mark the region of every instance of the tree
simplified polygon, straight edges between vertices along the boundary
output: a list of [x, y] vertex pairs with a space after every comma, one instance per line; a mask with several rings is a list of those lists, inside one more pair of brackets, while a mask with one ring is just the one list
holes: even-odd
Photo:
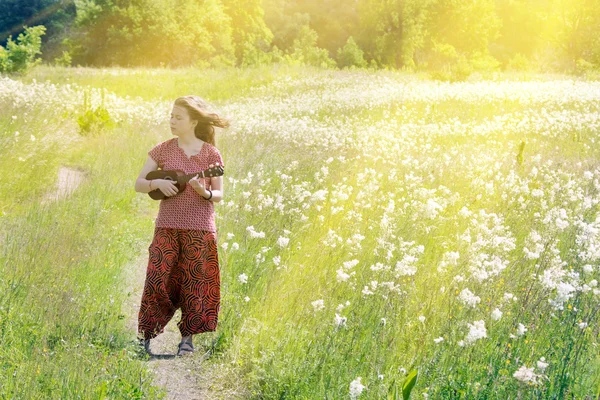
[[470, 55], [476, 52], [487, 53], [489, 42], [497, 37], [501, 23], [495, 12], [495, 5], [494, 0], [437, 0], [430, 5], [429, 16], [429, 28], [432, 40], [449, 44], [462, 53]]
[[426, 46], [426, 38], [431, 34], [426, 24], [434, 0], [360, 0], [359, 7], [359, 12], [361, 16], [360, 27], [360, 34], [358, 42], [370, 58], [375, 59], [379, 65], [396, 68], [401, 67], [412, 69], [416, 66], [416, 52]]
[[[522, 63], [531, 58], [537, 50], [539, 50], [543, 43], [544, 21], [549, 9], [546, 0], [516, 0], [510, 1], [500, 0], [496, 0], [495, 9], [498, 17], [502, 23], [498, 33], [498, 37], [490, 41], [490, 53], [506, 67], [509, 64]], [[527, 37], [527, 41], [522, 39]]]
[[73, 62], [96, 65], [143, 65], [148, 66], [215, 65], [232, 64], [234, 60], [231, 20], [220, 0], [207, 0], [203, 2], [192, 0], [123, 0], [116, 3], [111, 0], [77, 0], [77, 24], [80, 30], [68, 42], [73, 55]]
[[28, 21], [32, 19], [39, 19], [40, 15], [46, 9], [50, 7], [54, 4], [60, 4], [55, 0], [2, 0], [0, 3], [0, 33], [0, 40], [3, 44], [10, 35], [17, 34], [23, 31], [23, 25]]
[[309, 26], [311, 16], [307, 13], [295, 11], [294, 3], [289, 0], [264, 0], [265, 22], [273, 34], [272, 44], [281, 50], [286, 51], [292, 48], [294, 41], [298, 36], [301, 29], [305, 26]]
[[551, 14], [551, 20], [547, 27], [546, 36], [549, 37], [554, 48], [560, 49], [561, 54], [570, 64], [566, 67], [572, 70], [575, 66], [575, 62], [579, 59], [583, 59], [600, 66], [600, 42], [599, 38], [600, 30], [600, 1], [596, 0], [580, 0], [576, 1], [558, 0], [554, 0], [553, 3], [555, 12]]
[[354, 66], [362, 68], [366, 67], [367, 63], [363, 56], [364, 52], [360, 48], [352, 37], [349, 37], [346, 43], [342, 49], [338, 49], [338, 64], [341, 68]]
[[317, 39], [318, 37], [317, 32], [306, 26], [301, 29], [298, 37], [294, 42], [292, 48], [293, 50], [291, 54], [292, 59], [300, 62], [301, 63], [326, 68], [335, 66], [335, 61], [330, 58], [327, 50], [317, 47]]
[[25, 27], [25, 31], [17, 36], [17, 42], [12, 41], [12, 36], [8, 37], [6, 49], [0, 45], [0, 72], [14, 73], [15, 72], [26, 73], [32, 67], [38, 64], [41, 60], [34, 57], [41, 53], [41, 36], [45, 34], [45, 26]]
[[43, 60], [51, 60], [61, 51], [60, 46], [63, 36], [68, 33], [75, 18], [75, 5], [73, 0], [0, 0], [0, 43], [4, 44], [9, 36], [23, 32], [23, 25], [42, 25], [46, 27], [46, 34], [42, 37], [41, 54]]
[[227, 14], [231, 19], [233, 44], [235, 49], [235, 58], [238, 65], [250, 65], [257, 57], [257, 52], [267, 52], [270, 48], [273, 37], [272, 33], [265, 23], [264, 18], [264, 12], [261, 5], [261, 0], [224, 0], [225, 9]]

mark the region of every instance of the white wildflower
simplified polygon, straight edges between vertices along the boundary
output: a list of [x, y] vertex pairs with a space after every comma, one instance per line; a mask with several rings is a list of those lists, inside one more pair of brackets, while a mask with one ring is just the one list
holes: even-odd
[[534, 189], [531, 191], [531, 195], [534, 197], [543, 197], [544, 193], [542, 190], [538, 189]]
[[363, 291], [362, 289], [362, 294], [367, 295], [372, 295], [375, 293], [371, 291], [367, 285], [365, 285]]
[[431, 219], [435, 219], [438, 215], [439, 211], [444, 209], [444, 207], [431, 198], [429, 198], [426, 203], [424, 211], [424, 215], [427, 217]]
[[503, 313], [497, 308], [496, 308], [492, 311], [491, 316], [491, 318], [496, 321], [501, 319]]
[[254, 238], [263, 238], [265, 237], [265, 233], [263, 232], [256, 232], [253, 226], [248, 226], [246, 230], [249, 232], [251, 237]]
[[319, 190], [311, 194], [311, 197], [313, 201], [321, 201], [325, 200], [327, 194], [327, 190]]
[[560, 282], [557, 286], [556, 288], [557, 292], [557, 298], [555, 301], [559, 302], [563, 302], [568, 300], [569, 299], [574, 296], [574, 292], [577, 291], [575, 287], [569, 283], [565, 282]]
[[344, 268], [341, 268], [336, 271], [337, 273], [336, 280], [339, 282], [344, 282], [348, 280], [351, 276], [351, 275], [346, 273], [343, 269]]
[[408, 275], [409, 276], [414, 275], [417, 271], [417, 267], [411, 263], [416, 261], [415, 257], [409, 255], [405, 255], [403, 259], [397, 262], [395, 269], [397, 276], [404, 276]]
[[343, 317], [336, 313], [335, 316], [335, 323], [337, 327], [344, 326], [346, 326], [347, 318], [345, 317]]
[[323, 309], [324, 309], [324, 301], [323, 299], [319, 299], [312, 302], [311, 303], [314, 309], [314, 311], [319, 311]]
[[515, 301], [518, 299], [511, 293], [505, 293], [503, 297], [504, 300], [507, 301], [511, 300]]
[[524, 365], [523, 364], [513, 375], [513, 377], [522, 382], [527, 383], [531, 382], [532, 383], [537, 383], [538, 375], [534, 373], [533, 368], [528, 368]]
[[350, 383], [350, 396], [351, 400], [354, 400], [358, 398], [366, 387], [366, 386], [362, 385], [361, 381], [361, 377], [358, 377]]
[[464, 218], [471, 216], [472, 212], [465, 206], [464, 205], [458, 213], [458, 215]]
[[539, 361], [537, 361], [537, 368], [543, 373], [546, 368], [547, 368], [549, 364], [545, 362], [545, 357], [541, 357]]
[[487, 331], [485, 327], [485, 322], [482, 320], [474, 321], [473, 324], [468, 323], [469, 331], [465, 340], [467, 344], [473, 344], [476, 340], [487, 337]]
[[463, 302], [463, 304], [469, 305], [471, 307], [475, 307], [480, 301], [481, 300], [479, 296], [476, 296], [466, 288], [461, 291], [459, 295], [459, 299]]

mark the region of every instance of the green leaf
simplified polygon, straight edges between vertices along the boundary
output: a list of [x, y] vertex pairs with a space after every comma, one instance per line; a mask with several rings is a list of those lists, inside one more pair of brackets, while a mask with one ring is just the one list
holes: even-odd
[[412, 370], [409, 374], [404, 383], [402, 387], [402, 392], [403, 398], [404, 400], [408, 400], [410, 396], [410, 394], [413, 388], [416, 383], [418, 375], [418, 370]]
[[393, 380], [388, 390], [388, 394], [387, 399], [390, 400], [398, 400], [398, 391], [397, 393], [398, 386], [395, 381], [396, 380]]

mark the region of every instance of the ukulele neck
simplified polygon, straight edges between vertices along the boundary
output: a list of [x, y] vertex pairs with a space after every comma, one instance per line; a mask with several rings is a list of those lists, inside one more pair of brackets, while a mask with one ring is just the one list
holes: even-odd
[[185, 175], [178, 176], [177, 179], [178, 183], [186, 183], [197, 175], [198, 175], [199, 179], [204, 178], [205, 178], [205, 174], [204, 171], [201, 171], [201, 172]]

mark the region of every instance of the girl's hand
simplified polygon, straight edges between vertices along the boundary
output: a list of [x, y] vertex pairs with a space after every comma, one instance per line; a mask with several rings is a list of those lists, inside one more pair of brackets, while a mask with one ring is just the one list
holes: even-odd
[[155, 179], [157, 180], [153, 180], [153, 187], [160, 189], [163, 194], [168, 197], [174, 196], [174, 195], [178, 193], [178, 190], [174, 183], [174, 181], [165, 179]]
[[205, 197], [209, 196], [209, 192], [207, 191], [205, 187], [204, 178], [202, 178], [198, 179], [199, 175], [196, 175], [195, 177], [190, 180], [189, 181], [190, 186], [198, 193], [202, 196]]

